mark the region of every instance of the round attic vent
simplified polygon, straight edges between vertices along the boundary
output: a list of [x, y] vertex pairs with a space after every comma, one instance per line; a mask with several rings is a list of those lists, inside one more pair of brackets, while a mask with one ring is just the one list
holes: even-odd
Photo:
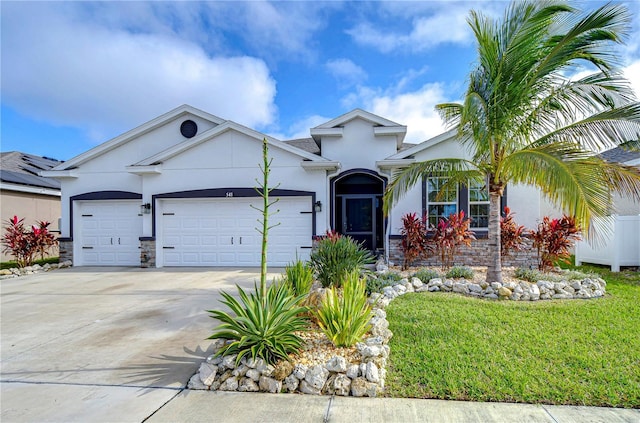
[[197, 129], [197, 125], [194, 121], [190, 120], [186, 120], [181, 124], [180, 129], [181, 134], [186, 138], [190, 138], [194, 137], [197, 133], [198, 127]]

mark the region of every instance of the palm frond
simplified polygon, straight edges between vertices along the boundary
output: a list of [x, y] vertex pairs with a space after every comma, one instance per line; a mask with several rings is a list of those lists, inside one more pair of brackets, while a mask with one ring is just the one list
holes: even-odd
[[511, 155], [505, 161], [504, 166], [505, 178], [514, 182], [537, 186], [548, 199], [567, 213], [574, 215], [581, 226], [588, 232], [593, 218], [605, 216], [611, 212], [611, 204], [612, 192], [616, 191], [634, 198], [640, 198], [640, 171], [632, 167], [607, 162], [587, 151], [578, 148], [571, 142], [549, 144], [522, 150]]
[[530, 145], [537, 146], [558, 142], [572, 142], [585, 149], [593, 151], [599, 151], [612, 148], [625, 143], [632, 143], [640, 138], [640, 101], [612, 109], [605, 110], [570, 124], [544, 135]]
[[384, 197], [383, 207], [386, 215], [393, 205], [403, 197], [408, 191], [425, 177], [430, 176], [440, 176], [449, 178], [453, 181], [465, 181], [469, 179], [474, 179], [478, 180], [484, 177], [484, 173], [477, 168], [473, 162], [463, 159], [442, 159], [432, 160], [414, 163], [398, 172], [393, 175], [392, 181], [387, 187]]

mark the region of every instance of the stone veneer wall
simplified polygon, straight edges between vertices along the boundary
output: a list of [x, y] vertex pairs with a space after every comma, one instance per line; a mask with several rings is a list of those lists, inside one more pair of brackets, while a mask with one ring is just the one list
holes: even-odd
[[[490, 258], [489, 251], [488, 239], [478, 239], [473, 241], [470, 247], [464, 246], [460, 247], [458, 253], [454, 259], [454, 265], [475, 266], [486, 266]], [[511, 267], [537, 268], [537, 250], [533, 248], [531, 239], [526, 239], [526, 244], [522, 250], [514, 252], [508, 257], [502, 257], [502, 266]], [[389, 260], [396, 265], [401, 265], [404, 257], [401, 246], [402, 240], [397, 238], [390, 240]], [[414, 262], [414, 266], [438, 266], [441, 264], [435, 254], [424, 260]]]
[[156, 243], [155, 239], [144, 238], [140, 240], [140, 267], [144, 268], [156, 267]]
[[73, 241], [69, 238], [58, 238], [59, 248], [59, 262], [61, 263], [71, 261], [69, 262], [73, 262]]

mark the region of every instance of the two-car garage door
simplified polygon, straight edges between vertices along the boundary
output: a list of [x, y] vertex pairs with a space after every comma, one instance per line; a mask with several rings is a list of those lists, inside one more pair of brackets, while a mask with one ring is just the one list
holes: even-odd
[[[221, 198], [219, 199], [184, 199], [160, 200], [160, 210], [157, 214], [157, 243], [159, 264], [163, 266], [259, 266], [261, 258], [261, 236], [256, 230], [260, 225], [261, 213], [250, 206], [261, 208], [261, 198]], [[312, 229], [312, 201], [310, 197], [282, 197], [269, 211], [280, 211], [269, 218], [269, 226], [278, 225], [269, 230], [268, 249], [268, 263], [274, 266], [284, 266], [297, 258], [307, 259], [310, 253]]]
[[[156, 216], [156, 258], [158, 266], [259, 266], [261, 258], [261, 236], [256, 230], [261, 213], [250, 206], [261, 207], [261, 200], [257, 198], [225, 198], [221, 199], [184, 199], [160, 200]], [[79, 201], [76, 211], [74, 238], [79, 241], [75, 246], [76, 266], [134, 266], [140, 264], [139, 238], [142, 234], [142, 218], [139, 200]], [[270, 211], [280, 210], [270, 218], [269, 225], [278, 225], [269, 230], [268, 263], [274, 266], [284, 266], [297, 258], [308, 259], [310, 251], [312, 230], [311, 197], [281, 197]]]

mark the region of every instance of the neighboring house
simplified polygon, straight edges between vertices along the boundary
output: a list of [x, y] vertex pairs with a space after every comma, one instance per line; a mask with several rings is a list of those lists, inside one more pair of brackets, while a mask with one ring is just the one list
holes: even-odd
[[[577, 264], [586, 263], [602, 264], [611, 266], [612, 271], [619, 271], [621, 266], [640, 266], [640, 204], [632, 199], [618, 195], [614, 195], [612, 203], [612, 213], [606, 224], [608, 231], [606, 238], [598, 243], [589, 243], [582, 241], [577, 243], [575, 252]], [[627, 150], [617, 147], [601, 153], [601, 157], [610, 162], [620, 163], [640, 168], [640, 152]]]
[[[13, 151], [0, 153], [0, 209], [3, 231], [7, 221], [14, 216], [25, 219], [25, 226], [29, 227], [39, 221], [51, 221], [50, 230], [58, 230], [58, 221], [61, 215], [60, 199], [61, 194], [59, 181], [51, 178], [39, 176], [39, 172], [50, 169], [61, 164], [58, 160]], [[13, 256], [2, 253], [1, 261], [11, 260]], [[57, 254], [57, 251], [51, 253]]]
[[[297, 258], [308, 258], [314, 237], [332, 229], [351, 236], [378, 254], [387, 254], [397, 261], [402, 215], [408, 212], [427, 213], [431, 221], [457, 210], [466, 210], [480, 239], [487, 230], [488, 204], [486, 187], [464, 186], [436, 199], [443, 180], [430, 177], [417, 186], [384, 217], [382, 210], [382, 196], [393, 172], [417, 160], [460, 156], [465, 154], [451, 131], [417, 145], [404, 144], [407, 127], [358, 108], [310, 130], [310, 138], [281, 141], [241, 125], [184, 105], [90, 150], [41, 174], [62, 181], [62, 220], [61, 257], [73, 260], [75, 266], [99, 265], [184, 266], [257, 266], [260, 262], [260, 236], [255, 229], [260, 213], [249, 206], [261, 206], [254, 188], [259, 180], [263, 138], [267, 139], [272, 162], [270, 185], [275, 188], [271, 196], [280, 200], [273, 208], [280, 210], [270, 218], [270, 224], [279, 224], [269, 231], [269, 263], [280, 267]], [[541, 214], [551, 209], [536, 190], [526, 186], [509, 186], [502, 203], [511, 206], [521, 224], [534, 227]], [[477, 242], [476, 252], [468, 255], [473, 264], [486, 264], [486, 246], [482, 240]]]

